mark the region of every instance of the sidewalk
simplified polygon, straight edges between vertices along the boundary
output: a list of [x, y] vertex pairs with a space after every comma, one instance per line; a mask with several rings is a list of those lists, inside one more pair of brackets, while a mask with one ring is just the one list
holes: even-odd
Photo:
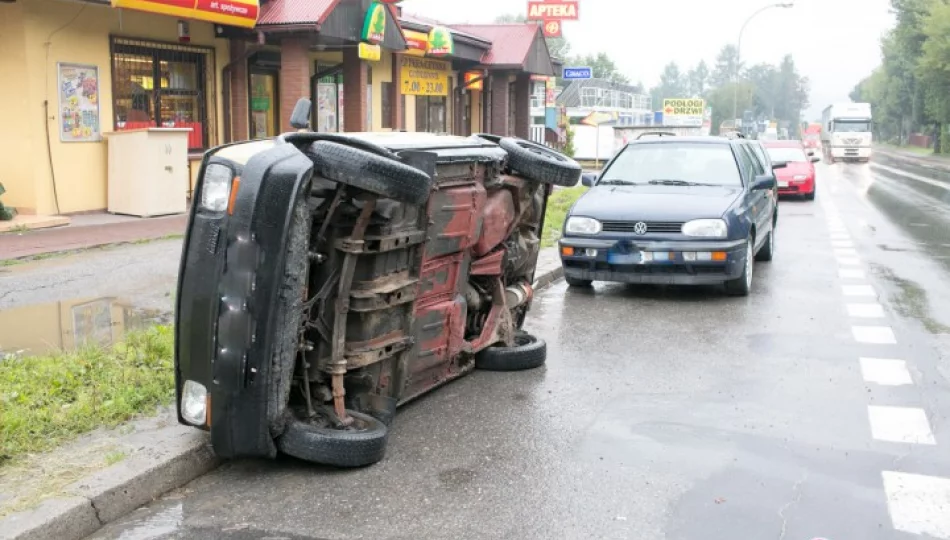
[[879, 145], [875, 145], [873, 149], [874, 153], [882, 155], [893, 161], [900, 161], [907, 162], [920, 167], [936, 170], [943, 172], [950, 172], [950, 156], [946, 156], [929, 154], [919, 154], [912, 151], [888, 146]]
[[0, 260], [23, 258], [48, 253], [86, 249], [104, 245], [156, 239], [184, 233], [188, 218], [188, 214], [151, 218], [137, 218], [104, 214], [73, 216], [71, 225], [59, 228], [13, 233], [0, 234]]

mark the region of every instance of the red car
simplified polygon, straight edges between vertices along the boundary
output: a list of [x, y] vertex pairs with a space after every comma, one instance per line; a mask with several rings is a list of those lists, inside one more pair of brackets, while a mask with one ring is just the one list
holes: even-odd
[[803, 146], [808, 150], [818, 150], [821, 146], [820, 138], [821, 130], [821, 125], [813, 123], [808, 126], [803, 132]]
[[816, 192], [816, 174], [814, 163], [821, 160], [817, 155], [809, 157], [801, 141], [762, 141], [773, 163], [787, 163], [786, 167], [775, 170], [780, 195], [801, 195], [807, 200], [814, 200]]

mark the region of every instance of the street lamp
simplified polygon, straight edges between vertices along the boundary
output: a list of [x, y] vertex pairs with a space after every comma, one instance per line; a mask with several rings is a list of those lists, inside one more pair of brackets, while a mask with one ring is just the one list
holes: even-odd
[[786, 1], [784, 2], [778, 2], [764, 6], [750, 15], [743, 24], [740, 30], [737, 42], [736, 53], [735, 75], [734, 94], [734, 107], [733, 111], [734, 127], [738, 127], [736, 125], [738, 117], [737, 105], [738, 99], [739, 74], [741, 54], [741, 46], [742, 36], [746, 27], [751, 20], [761, 13], [772, 8], [790, 8], [794, 6], [793, 1]]

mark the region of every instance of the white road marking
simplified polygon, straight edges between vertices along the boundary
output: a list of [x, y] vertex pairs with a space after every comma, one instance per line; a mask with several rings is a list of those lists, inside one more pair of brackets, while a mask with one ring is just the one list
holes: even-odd
[[918, 181], [924, 183], [945, 189], [950, 191], [950, 184], [944, 182], [940, 182], [918, 175], [876, 163], [871, 163], [871, 166], [874, 167], [891, 172], [898, 175], [913, 179]]
[[923, 409], [877, 406], [868, 406], [869, 421], [873, 438], [883, 441], [902, 443], [930, 445], [936, 444], [926, 413]]
[[837, 256], [837, 261], [840, 266], [860, 266], [861, 264], [860, 259], [856, 257], [845, 257]]
[[883, 470], [882, 476], [889, 512], [894, 528], [899, 531], [941, 539], [950, 539], [950, 479]]
[[857, 253], [855, 249], [851, 248], [852, 249], [835, 249], [834, 251], [836, 256], [843, 257], [856, 257]]
[[866, 382], [873, 383], [884, 386], [899, 386], [912, 385], [913, 381], [904, 361], [892, 359], [870, 358], [860, 358], [861, 368], [863, 377]]
[[876, 297], [877, 295], [872, 286], [868, 285], [844, 285], [842, 288], [844, 296], [853, 296]]
[[840, 268], [838, 272], [839, 272], [839, 277], [843, 279], [865, 279], [866, 275], [863, 269]]
[[897, 343], [896, 337], [892, 329], [886, 326], [852, 326], [852, 332], [855, 339], [858, 343], [877, 344], [884, 345]]
[[833, 240], [832, 244], [834, 248], [845, 249], [852, 249], [855, 245], [849, 240]]
[[846, 308], [850, 317], [859, 318], [885, 318], [884, 307], [877, 303], [863, 303], [861, 304], [847, 304]]

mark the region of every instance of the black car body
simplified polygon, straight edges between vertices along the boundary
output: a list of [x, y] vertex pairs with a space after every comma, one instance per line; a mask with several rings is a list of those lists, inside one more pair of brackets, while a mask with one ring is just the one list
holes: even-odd
[[[774, 246], [774, 231], [778, 218], [776, 179], [772, 169], [783, 167], [781, 163], [770, 163], [756, 141], [718, 137], [666, 137], [635, 141], [623, 148], [605, 167], [599, 177], [584, 175], [584, 183], [592, 188], [578, 200], [569, 212], [560, 241], [560, 251], [566, 278], [573, 285], [585, 286], [594, 281], [663, 284], [725, 284], [732, 293], [747, 295], [751, 286], [752, 259], [770, 260]], [[663, 178], [650, 178], [651, 170]]]

